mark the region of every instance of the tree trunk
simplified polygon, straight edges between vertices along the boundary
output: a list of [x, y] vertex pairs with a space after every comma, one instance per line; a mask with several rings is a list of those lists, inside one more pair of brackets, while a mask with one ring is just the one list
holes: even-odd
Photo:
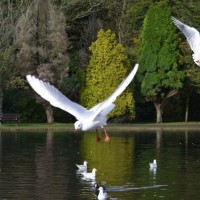
[[42, 48], [43, 49], [43, 53], [42, 57], [41, 54], [38, 54], [38, 64], [48, 63], [46, 62], [50, 61], [48, 59], [48, 50], [47, 43], [48, 39], [47, 32], [48, 26], [47, 28], [48, 20], [48, 0], [38, 0], [37, 4], [38, 4], [37, 22], [37, 38], [38, 48]]
[[169, 98], [177, 94], [178, 92], [178, 90], [174, 89], [170, 90], [165, 96], [165, 97], [162, 98], [162, 100], [153, 101], [154, 105], [156, 109], [157, 118], [156, 121], [157, 123], [161, 123], [162, 122], [162, 118], [163, 110], [167, 103]]
[[48, 101], [44, 100], [41, 96], [37, 95], [36, 96], [36, 102], [40, 104], [44, 107], [46, 113], [47, 119], [47, 123], [51, 124], [52, 123], [54, 122], [53, 110], [51, 105]]
[[0, 71], [0, 114], [2, 114], [2, 110], [3, 98], [3, 89], [2, 78], [2, 74]]
[[126, 7], [126, 0], [123, 0], [123, 4], [121, 10], [121, 16], [118, 18], [121, 18], [117, 20], [118, 24], [118, 35], [119, 43], [122, 43], [123, 37], [123, 32], [124, 30], [122, 26], [123, 23], [122, 20]]
[[50, 124], [54, 122], [53, 111], [53, 110], [50, 104], [48, 102], [46, 105], [45, 103], [45, 108], [47, 119], [47, 123]]
[[0, 113], [1, 115], [3, 111], [2, 111], [3, 97], [3, 90], [1, 86], [0, 87]]
[[156, 120], [157, 123], [161, 123], [162, 121], [162, 112], [161, 105], [163, 104], [159, 103], [154, 102], [154, 105], [156, 109], [156, 117], [157, 115]]
[[[48, 18], [48, 0], [37, 0], [38, 8], [37, 25], [38, 31], [37, 29], [38, 48], [42, 49], [43, 54], [38, 54], [38, 63], [40, 67], [44, 66], [48, 66], [49, 64], [48, 52], [47, 43], [48, 39], [47, 32], [48, 26], [47, 28]], [[45, 109], [47, 118], [47, 123], [51, 124], [52, 123], [54, 122], [53, 111], [51, 106], [48, 101], [43, 100], [42, 103]], [[37, 69], [38, 74], [41, 79], [45, 79], [49, 81], [48, 78], [48, 74], [42, 71], [41, 72]]]
[[189, 95], [187, 96], [186, 105], [185, 118], [185, 122], [188, 122], [188, 118], [189, 108], [189, 97], [190, 99]]

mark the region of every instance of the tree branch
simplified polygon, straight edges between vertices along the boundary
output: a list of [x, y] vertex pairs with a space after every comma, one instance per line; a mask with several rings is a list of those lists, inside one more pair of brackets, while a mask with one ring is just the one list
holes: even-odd
[[83, 13], [82, 13], [79, 15], [78, 15], [71, 20], [74, 21], [77, 19], [79, 19], [87, 16], [94, 11], [91, 11], [96, 7], [100, 6], [104, 1], [105, 0], [102, 0], [97, 3], [92, 5], [92, 1], [90, 0], [89, 0], [90, 2], [90, 6], [91, 6], [88, 10]]

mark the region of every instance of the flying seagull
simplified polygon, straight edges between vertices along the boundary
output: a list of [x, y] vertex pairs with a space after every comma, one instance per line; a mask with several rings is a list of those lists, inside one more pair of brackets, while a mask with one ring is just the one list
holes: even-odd
[[50, 102], [51, 105], [59, 108], [73, 115], [77, 120], [74, 124], [75, 131], [76, 130], [80, 130], [85, 131], [90, 130], [94, 130], [98, 128], [102, 128], [104, 129], [105, 137], [105, 141], [109, 142], [110, 138], [107, 133], [105, 127], [103, 126], [108, 124], [106, 123], [107, 119], [107, 115], [112, 111], [115, 106], [114, 102], [119, 95], [123, 92], [133, 79], [138, 69], [139, 65], [140, 64], [135, 64], [134, 68], [133, 69], [130, 73], [121, 83], [111, 96], [110, 96], [102, 102], [98, 104], [89, 110], [82, 106], [72, 101], [62, 94], [59, 90], [49, 83], [41, 80], [32, 75], [28, 75], [26, 76], [27, 80], [36, 93], [38, 93], [41, 97]]
[[200, 66], [200, 34], [198, 30], [185, 24], [173, 17], [172, 16], [172, 20], [174, 23], [181, 31], [185, 36], [188, 42], [190, 47], [193, 52], [193, 54], [192, 56], [195, 63], [199, 66]]

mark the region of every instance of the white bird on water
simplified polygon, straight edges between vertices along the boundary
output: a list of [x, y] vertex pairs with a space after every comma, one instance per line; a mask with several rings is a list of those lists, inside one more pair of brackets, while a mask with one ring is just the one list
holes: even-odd
[[82, 165], [76, 164], [76, 166], [77, 166], [79, 171], [87, 171], [87, 161], [84, 161]]
[[92, 171], [93, 172], [88, 173], [90, 172], [85, 172], [81, 173], [85, 178], [90, 179], [95, 179], [96, 175], [96, 171], [97, 171], [94, 167]]
[[199, 66], [200, 66], [200, 34], [198, 30], [185, 24], [173, 17], [172, 16], [172, 20], [174, 23], [180, 30], [185, 36], [188, 42], [190, 47], [193, 52], [193, 54], [192, 56], [195, 63]]
[[98, 198], [100, 200], [108, 199], [106, 198], [108, 197], [106, 192], [105, 191], [103, 187], [99, 187], [99, 191]]
[[102, 187], [104, 192], [106, 190], [105, 187], [101, 186], [100, 187], [98, 183], [96, 183], [94, 184], [95, 192], [95, 196], [98, 197], [99, 193], [99, 188]]
[[157, 168], [157, 162], [155, 158], [153, 161], [153, 163], [149, 163], [150, 168], [155, 168], [153, 169]]
[[89, 110], [78, 104], [72, 101], [62, 94], [59, 90], [49, 83], [44, 81], [40, 80], [34, 76], [30, 75], [26, 76], [27, 80], [36, 93], [38, 93], [41, 97], [50, 102], [51, 105], [59, 108], [71, 114], [78, 120], [74, 124], [75, 130], [80, 130], [84, 131], [97, 129], [99, 127], [104, 129], [105, 137], [105, 141], [109, 141], [111, 139], [110, 138], [107, 133], [105, 127], [103, 126], [108, 124], [106, 123], [107, 119], [107, 115], [112, 111], [115, 106], [114, 102], [119, 95], [123, 92], [133, 79], [137, 71], [139, 65], [135, 63], [135, 66], [128, 76], [124, 79], [112, 95], [102, 102], [98, 104]]

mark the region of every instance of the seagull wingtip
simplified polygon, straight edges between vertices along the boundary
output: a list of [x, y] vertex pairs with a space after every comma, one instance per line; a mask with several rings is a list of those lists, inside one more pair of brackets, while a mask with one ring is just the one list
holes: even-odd
[[31, 77], [30, 73], [29, 75], [28, 73], [26, 76], [27, 81], [29, 81]]
[[176, 24], [180, 21], [175, 18], [176, 17], [171, 16], [171, 19], [175, 25]]
[[137, 70], [139, 66], [139, 64], [137, 62], [134, 67], [134, 70], [138, 71]]
[[27, 74], [26, 77], [28, 79], [35, 77], [34, 76], [30, 74]]

